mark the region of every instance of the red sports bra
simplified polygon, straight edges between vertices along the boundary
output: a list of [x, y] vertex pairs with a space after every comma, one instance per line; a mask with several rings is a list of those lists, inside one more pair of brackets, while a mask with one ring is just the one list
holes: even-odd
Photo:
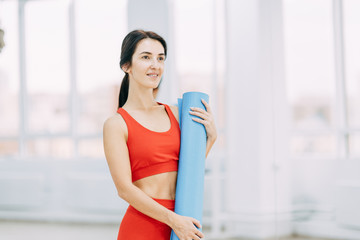
[[133, 182], [142, 178], [161, 173], [174, 171], [178, 171], [178, 163], [180, 147], [180, 128], [178, 123], [169, 106], [158, 102], [159, 105], [164, 105], [170, 120], [171, 126], [169, 130], [165, 132], [157, 132], [147, 129], [135, 120], [125, 109], [119, 108], [117, 112], [122, 116], [126, 123], [128, 130], [127, 148], [128, 147]]

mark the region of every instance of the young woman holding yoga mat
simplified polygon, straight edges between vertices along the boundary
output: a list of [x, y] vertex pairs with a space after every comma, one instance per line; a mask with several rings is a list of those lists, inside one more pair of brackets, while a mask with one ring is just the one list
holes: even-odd
[[[170, 240], [171, 228], [181, 240], [201, 239], [205, 235], [195, 227], [201, 228], [200, 222], [193, 218], [179, 215], [174, 213], [175, 193], [180, 145], [179, 113], [177, 107], [155, 101], [155, 95], [163, 74], [167, 50], [166, 43], [163, 38], [153, 32], [140, 30], [134, 30], [125, 37], [122, 44], [120, 67], [125, 73], [121, 86], [119, 97], [119, 107], [117, 113], [105, 121], [103, 132], [104, 149], [109, 168], [119, 196], [130, 204], [121, 223], [118, 235], [118, 240]], [[207, 136], [206, 151], [206, 156], [217, 138], [217, 134], [211, 109], [207, 102], [202, 101], [206, 110], [195, 108], [191, 110], [190, 114], [200, 117], [193, 120], [205, 126]]]

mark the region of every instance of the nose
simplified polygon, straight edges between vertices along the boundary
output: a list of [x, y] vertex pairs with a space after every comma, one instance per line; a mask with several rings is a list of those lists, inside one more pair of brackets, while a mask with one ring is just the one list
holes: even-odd
[[159, 67], [159, 63], [156, 58], [153, 58], [151, 62], [151, 68], [158, 68]]

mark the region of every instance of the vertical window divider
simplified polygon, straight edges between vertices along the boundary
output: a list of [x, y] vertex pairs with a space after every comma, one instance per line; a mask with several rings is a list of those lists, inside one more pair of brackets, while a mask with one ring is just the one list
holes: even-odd
[[76, 46], [75, 11], [75, 5], [74, 0], [70, 0], [69, 3], [69, 60], [69, 64], [70, 74], [69, 78], [70, 82], [69, 108], [70, 114], [70, 135], [74, 142], [73, 156], [74, 160], [78, 158], [78, 147], [79, 141], [77, 133], [78, 107], [77, 100], [78, 96], [77, 85], [77, 79], [76, 72], [77, 68], [76, 63]]
[[19, 125], [19, 137], [18, 135], [19, 143], [19, 152], [20, 158], [24, 158], [26, 154], [26, 147], [25, 140], [27, 132], [27, 127], [25, 119], [27, 118], [28, 100], [27, 90], [26, 69], [26, 48], [25, 41], [26, 43], [25, 24], [25, 8], [26, 0], [19, 0], [18, 3], [18, 17], [19, 21], [18, 24], [19, 30], [18, 28], [19, 34], [19, 82], [20, 80], [19, 89], [19, 109], [20, 113], [19, 114], [20, 118]]
[[334, 36], [334, 58], [336, 89], [336, 98], [335, 117], [337, 117], [336, 123], [338, 148], [338, 158], [349, 158], [349, 134], [347, 133], [348, 127], [348, 121], [347, 117], [348, 113], [347, 109], [346, 90], [346, 86], [345, 79], [346, 81], [345, 70], [344, 45], [343, 40], [344, 40], [343, 29], [343, 4], [342, 0], [333, 0], [333, 14]]
[[[215, 155], [212, 161], [210, 174], [211, 178], [210, 183], [212, 186], [212, 199], [211, 228], [211, 232], [214, 237], [218, 237], [221, 233], [220, 210], [221, 198], [220, 200], [221, 193], [220, 189], [219, 166], [219, 160], [218, 155]], [[217, 112], [218, 108], [217, 102], [218, 102], [217, 86], [218, 80], [218, 63], [217, 65], [218, 54], [217, 41], [218, 43], [217, 34], [218, 30], [217, 21], [217, 0], [212, 0], [212, 4], [213, 36], [213, 47], [212, 76], [211, 93], [213, 97], [216, 101], [215, 104], [212, 104], [214, 112]], [[216, 113], [215, 115], [215, 120], [218, 120]]]

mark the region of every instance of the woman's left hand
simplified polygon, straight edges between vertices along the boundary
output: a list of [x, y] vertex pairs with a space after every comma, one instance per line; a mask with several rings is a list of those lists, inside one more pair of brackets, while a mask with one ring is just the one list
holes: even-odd
[[216, 140], [217, 136], [217, 132], [212, 112], [209, 104], [203, 99], [201, 99], [202, 102], [205, 107], [206, 111], [200, 108], [195, 107], [191, 107], [189, 113], [196, 116], [201, 117], [199, 118], [192, 118], [193, 120], [202, 124], [203, 124], [206, 130], [207, 135], [207, 139], [209, 142], [209, 140], [214, 142]]

